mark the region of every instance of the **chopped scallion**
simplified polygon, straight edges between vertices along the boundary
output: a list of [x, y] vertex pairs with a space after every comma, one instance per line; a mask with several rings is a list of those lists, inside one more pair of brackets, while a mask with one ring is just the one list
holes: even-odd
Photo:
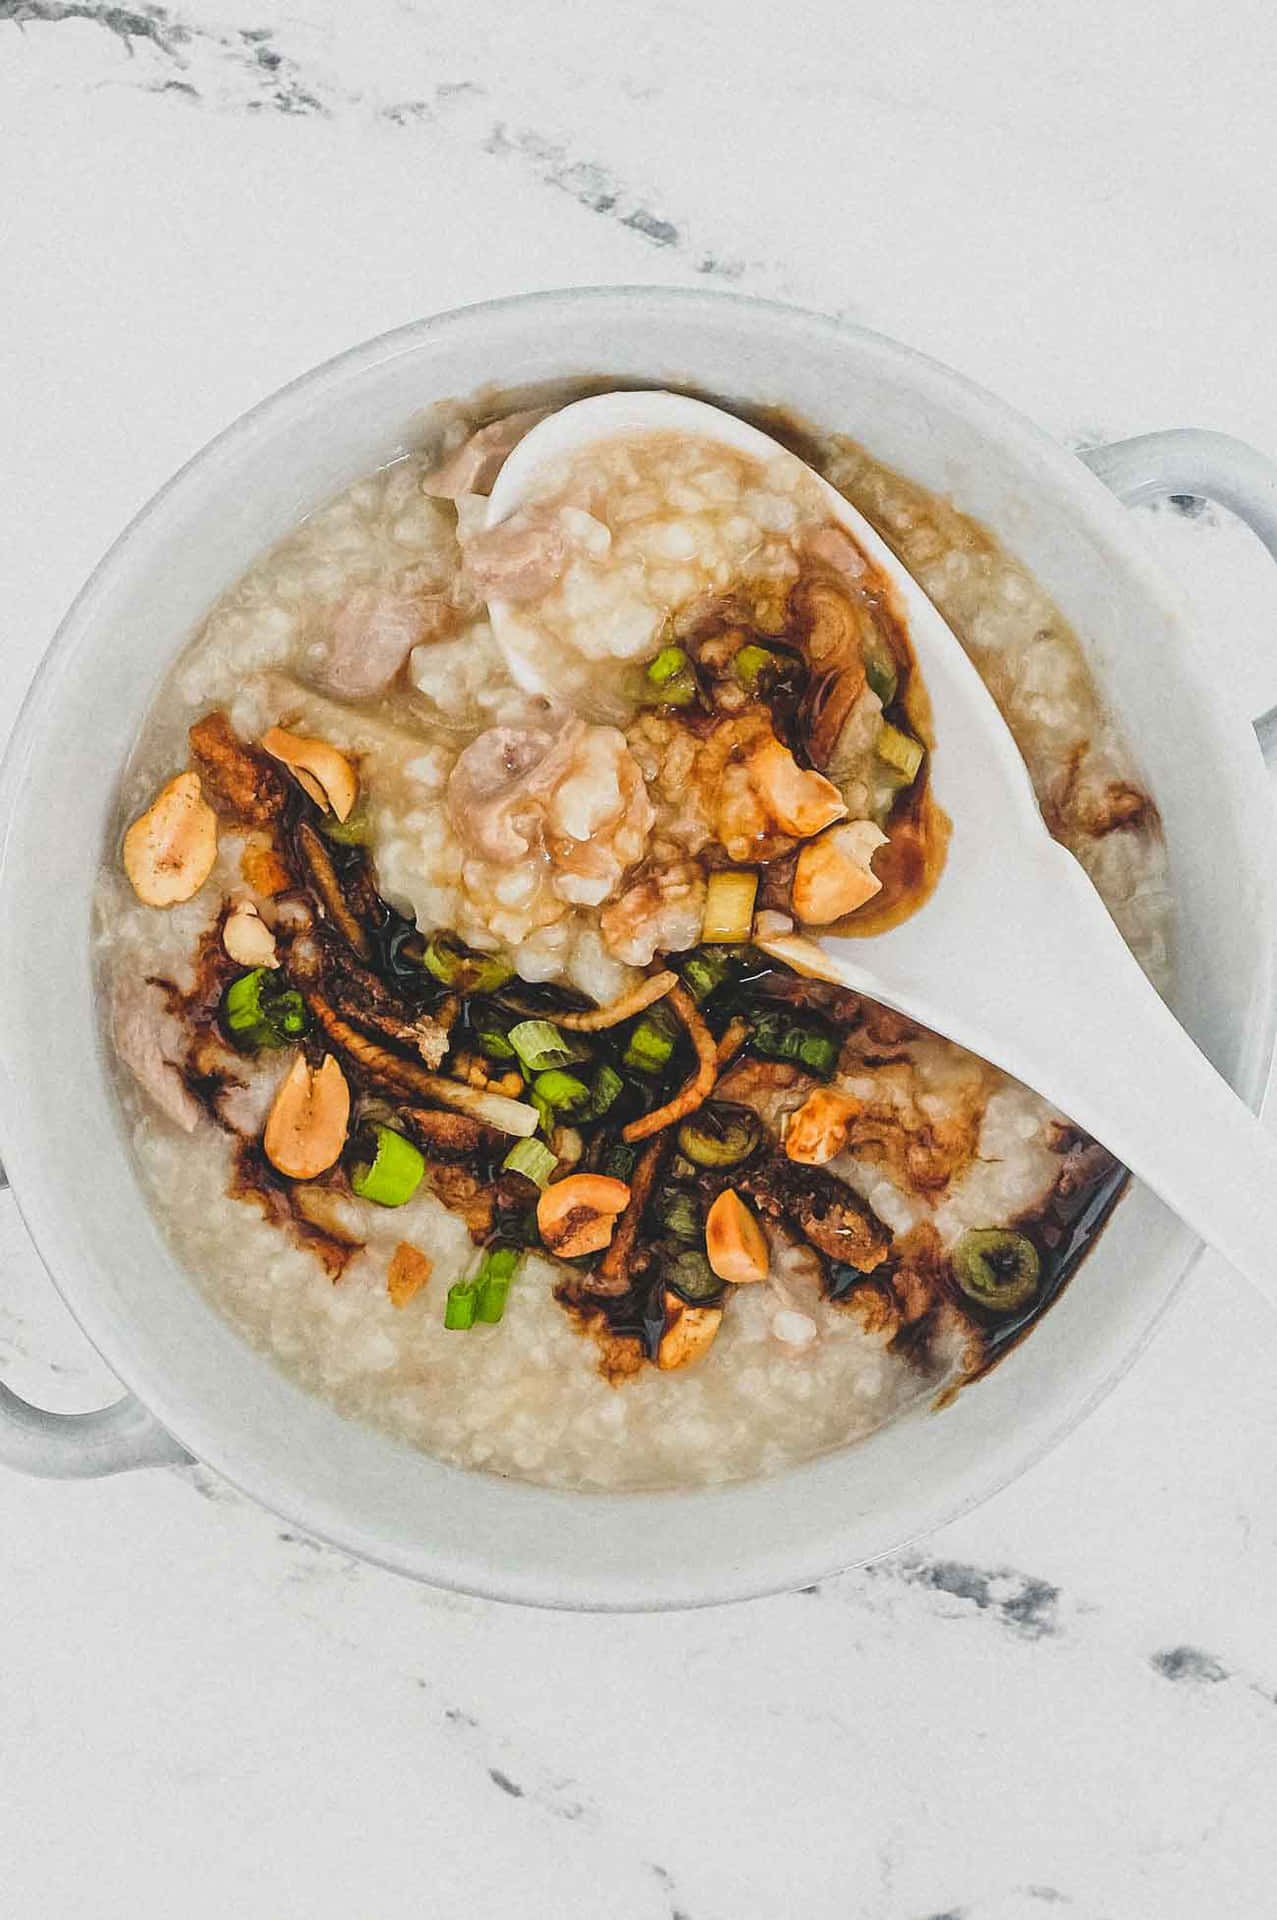
[[865, 672], [868, 685], [879, 700], [885, 710], [895, 698], [898, 688], [898, 673], [894, 660], [884, 645], [870, 648], [865, 655]]
[[639, 1147], [617, 1140], [610, 1143], [603, 1154], [600, 1170], [607, 1176], [629, 1183], [639, 1155]]
[[620, 1076], [609, 1064], [603, 1063], [596, 1074], [587, 1110], [578, 1117], [596, 1121], [607, 1113], [623, 1090], [625, 1084]]
[[908, 785], [915, 779], [922, 764], [924, 749], [921, 742], [885, 721], [880, 729], [875, 745], [876, 756], [901, 777], [903, 784]]
[[473, 1283], [477, 1292], [475, 1320], [488, 1324], [496, 1324], [502, 1319], [511, 1282], [517, 1270], [521, 1254], [519, 1249], [500, 1247], [486, 1253]]
[[663, 686], [689, 665], [688, 657], [684, 650], [674, 645], [662, 649], [649, 664], [647, 668], [647, 677], [655, 686]]
[[701, 931], [701, 942], [734, 945], [748, 940], [752, 930], [754, 908], [758, 885], [758, 874], [749, 868], [712, 871], [708, 878]]
[[703, 1245], [704, 1221], [702, 1209], [694, 1195], [682, 1189], [671, 1187], [661, 1191], [654, 1211], [658, 1222], [665, 1230], [681, 1241], [695, 1245]]
[[560, 1068], [554, 1068], [538, 1073], [533, 1083], [533, 1094], [540, 1101], [544, 1102], [556, 1113], [573, 1113], [586, 1106], [590, 1100], [590, 1089], [584, 1081]]
[[530, 1074], [565, 1066], [588, 1057], [588, 1049], [562, 1033], [548, 1020], [530, 1019], [519, 1022], [509, 1030], [508, 1041], [523, 1066]]
[[510, 980], [514, 973], [513, 964], [500, 956], [480, 953], [466, 947], [449, 933], [434, 933], [427, 942], [422, 957], [422, 964], [443, 986], [466, 994], [492, 992]]
[[680, 706], [691, 705], [697, 700], [698, 690], [695, 673], [685, 651], [677, 646], [662, 649], [646, 668], [647, 696], [651, 703]]
[[732, 663], [734, 675], [744, 690], [752, 695], [758, 692], [767, 679], [773, 677], [783, 670], [785, 664], [775, 652], [750, 642], [738, 650]]
[[444, 1325], [447, 1330], [464, 1330], [470, 1328], [474, 1323], [478, 1301], [478, 1290], [475, 1280], [456, 1282], [450, 1287], [445, 1304]]
[[371, 828], [367, 813], [362, 807], [358, 806], [342, 821], [334, 815], [325, 815], [320, 822], [320, 830], [326, 839], [338, 845], [365, 847], [371, 844]]
[[385, 1126], [374, 1128], [375, 1152], [371, 1162], [358, 1162], [350, 1168], [351, 1187], [357, 1196], [385, 1207], [395, 1207], [405, 1204], [415, 1192], [424, 1174], [425, 1162], [417, 1147], [400, 1134]]
[[660, 1002], [639, 1019], [632, 1031], [622, 1061], [624, 1066], [646, 1073], [659, 1072], [667, 1065], [673, 1053], [677, 1031], [673, 1016], [667, 1012]]
[[668, 1286], [682, 1298], [691, 1304], [707, 1303], [720, 1297], [724, 1290], [724, 1281], [715, 1274], [705, 1253], [701, 1250], [685, 1247], [672, 1256], [665, 1269], [665, 1279]]
[[697, 947], [683, 959], [680, 969], [685, 986], [698, 1006], [726, 982], [735, 968], [735, 957], [722, 946]]
[[522, 1174], [543, 1190], [558, 1163], [556, 1157], [545, 1143], [535, 1138], [527, 1138], [518, 1141], [505, 1158], [502, 1164], [504, 1169]]
[[693, 1171], [705, 1168], [723, 1169], [741, 1164], [753, 1154], [761, 1143], [763, 1131], [759, 1117], [746, 1107], [710, 1101], [678, 1126], [677, 1141], [680, 1152], [692, 1165]]
[[258, 968], [240, 976], [227, 987], [221, 1005], [222, 1024], [235, 1045], [245, 1051], [284, 1047], [307, 1032], [308, 1018], [301, 994], [294, 989], [285, 988], [274, 970]]
[[515, 1051], [504, 1031], [489, 1020], [481, 1026], [474, 1027], [475, 1038], [484, 1055], [493, 1060], [515, 1059]]
[[803, 1066], [817, 1077], [826, 1079], [832, 1074], [837, 1063], [839, 1049], [837, 1041], [823, 1029], [795, 1021], [784, 1013], [768, 1011], [750, 1017], [754, 1026], [750, 1043], [754, 1051], [766, 1058], [784, 1060]]

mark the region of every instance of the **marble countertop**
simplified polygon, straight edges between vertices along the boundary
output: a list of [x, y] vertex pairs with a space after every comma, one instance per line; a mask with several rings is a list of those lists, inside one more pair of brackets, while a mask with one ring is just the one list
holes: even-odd
[[[918, 1548], [797, 1595], [704, 1614], [634, 1619], [547, 1616], [424, 1591], [297, 1536], [197, 1468], [83, 1486], [0, 1478], [0, 1878], [4, 1911], [66, 1920], [453, 1915], [556, 1920], [1145, 1920], [1259, 1920], [1275, 1910], [1277, 1760], [1277, 1326], [1208, 1258], [1132, 1374], [1082, 1429], [1020, 1484]], [[494, 0], [309, 0], [255, 9], [245, 0], [0, 0], [0, 558], [4, 725], [71, 594], [114, 533], [171, 470], [243, 407], [335, 349], [424, 312], [527, 287], [616, 280], [731, 286], [807, 303], [903, 337], [989, 384], [1072, 444], [1168, 425], [1213, 425], [1277, 451], [1273, 321], [1276, 20], [1265, 0], [1074, 0], [1074, 5], [857, 0], [749, 12], [729, 0], [557, 0], [518, 10]], [[1143, 531], [1218, 636], [1252, 712], [1277, 700], [1277, 577], [1251, 538], [1215, 511], [1146, 513]], [[0, 1372], [20, 1391], [68, 1411], [107, 1399], [112, 1384], [59, 1305], [8, 1206], [0, 1219]]]

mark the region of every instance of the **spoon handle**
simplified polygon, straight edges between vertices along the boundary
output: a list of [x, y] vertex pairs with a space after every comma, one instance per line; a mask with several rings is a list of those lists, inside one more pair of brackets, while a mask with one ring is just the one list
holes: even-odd
[[834, 963], [853, 984], [978, 1053], [1036, 1090], [1105, 1146], [1277, 1307], [1277, 1142], [1202, 1053], [1142, 973], [1085, 874], [1072, 858], [1053, 843], [1039, 871], [1044, 884], [1035, 903], [1019, 899], [999, 927], [1000, 958], [968, 996], [956, 1018], [927, 991], [913, 991], [907, 978], [871, 981], [863, 968]]

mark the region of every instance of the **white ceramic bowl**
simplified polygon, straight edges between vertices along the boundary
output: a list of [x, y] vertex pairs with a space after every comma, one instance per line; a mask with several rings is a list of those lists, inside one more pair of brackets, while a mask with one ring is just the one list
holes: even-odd
[[[1199, 1250], [1191, 1237], [1146, 1191], [1131, 1191], [1074, 1281], [1022, 1348], [942, 1415], [919, 1410], [861, 1444], [764, 1481], [684, 1494], [593, 1496], [548, 1491], [442, 1465], [346, 1419], [293, 1385], [217, 1316], [170, 1254], [138, 1190], [102, 1053], [90, 974], [89, 903], [120, 768], [163, 669], [215, 595], [307, 511], [410, 444], [419, 410], [444, 396], [590, 373], [628, 382], [688, 383], [729, 401], [779, 405], [864, 441], [874, 454], [978, 516], [1032, 569], [1085, 639], [1095, 670], [1133, 735], [1164, 819], [1178, 909], [1178, 1013], [1241, 1094], [1258, 1102], [1273, 1043], [1274, 881], [1267, 782], [1251, 728], [1226, 702], [1227, 676], [1201, 655], [1177, 594], [1151, 563], [1120, 505], [1083, 462], [953, 372], [888, 340], [792, 309], [701, 292], [603, 289], [519, 298], [440, 316], [363, 345], [294, 383], [241, 419], [180, 472], [119, 538], [69, 612], [28, 699], [3, 768], [0, 931], [0, 1150], [36, 1245], [77, 1319], [132, 1394], [112, 1409], [70, 1420], [37, 1412], [0, 1389], [0, 1460], [46, 1474], [94, 1474], [196, 1456], [278, 1514], [349, 1551], [439, 1585], [554, 1606], [625, 1608], [702, 1604], [789, 1587], [878, 1555], [955, 1516], [1020, 1473], [1090, 1408], [1134, 1356]], [[1213, 436], [1164, 435], [1090, 457], [1127, 491], [1207, 492], [1242, 510], [1277, 549], [1272, 470], [1247, 449]]]

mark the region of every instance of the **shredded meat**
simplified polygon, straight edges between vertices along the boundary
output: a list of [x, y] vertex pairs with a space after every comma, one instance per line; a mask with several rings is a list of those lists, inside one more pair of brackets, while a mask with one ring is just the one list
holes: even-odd
[[493, 931], [515, 945], [534, 926], [549, 924], [572, 906], [596, 906], [614, 894], [626, 870], [642, 856], [653, 814], [639, 768], [619, 731], [572, 717], [555, 726], [494, 726], [478, 736], [458, 757], [448, 781], [447, 807], [458, 838], [475, 859], [466, 862], [463, 884]]
[[697, 862], [679, 860], [656, 862], [633, 878], [616, 900], [607, 903], [600, 916], [600, 928], [609, 951], [628, 965], [649, 965], [658, 950], [667, 953], [683, 951], [697, 944], [703, 919], [706, 886], [702, 868]]
[[440, 1109], [409, 1107], [398, 1110], [407, 1130], [428, 1155], [444, 1160], [461, 1160], [483, 1152], [494, 1152], [504, 1138], [471, 1116]]
[[289, 972], [301, 986], [317, 986], [342, 1019], [398, 1046], [406, 1047], [431, 1068], [438, 1067], [449, 1050], [449, 1025], [426, 1013], [405, 1017], [402, 1005], [376, 973], [358, 963], [325, 927], [295, 938], [289, 952]]
[[619, 1296], [628, 1290], [630, 1283], [630, 1265], [644, 1213], [649, 1202], [669, 1144], [667, 1135], [657, 1135], [638, 1158], [630, 1183], [630, 1200], [616, 1223], [611, 1242], [589, 1282], [590, 1292], [604, 1296]]
[[622, 1130], [622, 1138], [631, 1143], [645, 1139], [681, 1120], [701, 1106], [713, 1089], [717, 1076], [717, 1048], [712, 1034], [685, 988], [676, 984], [669, 992], [669, 1001], [688, 1032], [697, 1058], [697, 1068], [672, 1099], [664, 1106], [626, 1125]]
[[282, 819], [291, 792], [286, 778], [269, 756], [238, 738], [223, 710], [213, 710], [190, 728], [188, 736], [190, 751], [206, 795], [215, 810], [243, 824], [258, 827], [272, 826]]
[[360, 959], [366, 961], [371, 958], [371, 946], [367, 933], [349, 906], [330, 855], [320, 834], [305, 820], [298, 825], [294, 838], [299, 859], [330, 920]]
[[[412, 1095], [429, 1101], [439, 1097], [440, 1082], [437, 1076], [416, 1063], [390, 1051], [356, 1027], [342, 1015], [327, 997], [314, 986], [307, 986], [304, 990], [307, 1005], [332, 1045], [370, 1082], [381, 1085], [396, 1093]], [[359, 1018], [366, 1019], [368, 1014], [362, 1009]]]
[[639, 983], [616, 1001], [592, 1011], [556, 1015], [556, 1025], [567, 1030], [589, 1032], [606, 1030], [643, 1011], [670, 993], [678, 983], [678, 976], [671, 971], [663, 971]]
[[890, 1234], [865, 1203], [852, 1190], [821, 1169], [791, 1163], [780, 1156], [773, 1156], [746, 1167], [738, 1177], [739, 1189], [754, 1199], [761, 1211], [774, 1219], [792, 1221], [811, 1245], [831, 1259], [869, 1273], [879, 1266], [890, 1251]]

